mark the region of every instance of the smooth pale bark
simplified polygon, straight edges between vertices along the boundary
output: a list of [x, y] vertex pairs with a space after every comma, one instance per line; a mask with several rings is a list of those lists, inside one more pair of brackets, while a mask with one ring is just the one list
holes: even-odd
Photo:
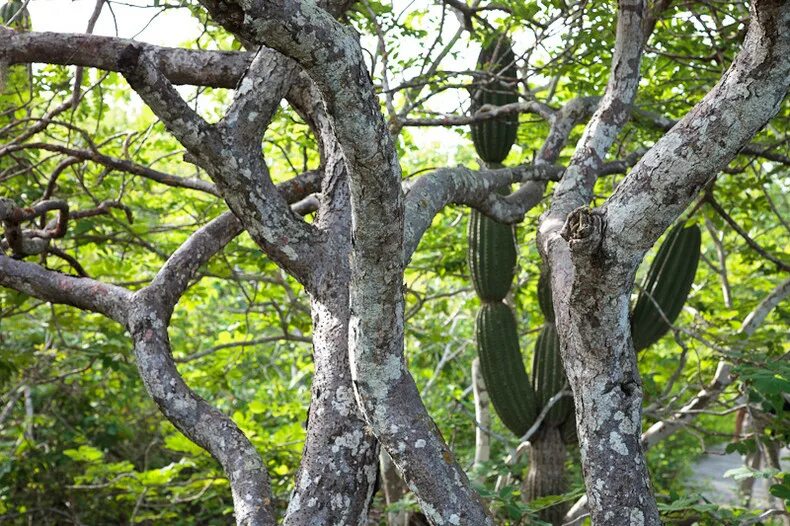
[[472, 363], [471, 372], [475, 411], [475, 442], [474, 465], [474, 469], [481, 469], [484, 463], [490, 461], [490, 438], [489, 431], [491, 427], [491, 415], [489, 406], [490, 400], [480, 366], [479, 358], [475, 358]]

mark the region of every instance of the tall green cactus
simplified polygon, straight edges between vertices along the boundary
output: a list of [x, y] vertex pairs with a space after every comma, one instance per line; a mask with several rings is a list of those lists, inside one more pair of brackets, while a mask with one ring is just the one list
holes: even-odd
[[[660, 247], [648, 271], [631, 314], [634, 345], [637, 351], [652, 345], [668, 332], [670, 324], [675, 321], [688, 297], [700, 257], [700, 230], [695, 224], [688, 227], [680, 225], [671, 230]], [[553, 302], [551, 297], [550, 278], [548, 272], [543, 272], [538, 283], [538, 301], [545, 318], [544, 326], [535, 343], [532, 368], [532, 385], [536, 407], [526, 413], [538, 415], [553, 396], [566, 386], [566, 380], [560, 356], [559, 341], [554, 324]], [[553, 406], [542, 423], [549, 426], [561, 426], [572, 412], [569, 401], [562, 400]], [[509, 419], [513, 401], [500, 407], [494, 402], [495, 408], [503, 419]], [[502, 369], [515, 367], [516, 360], [500, 364]], [[496, 391], [500, 385], [490, 385], [489, 392]], [[504, 398], [492, 392], [492, 400]], [[491, 375], [494, 379], [498, 373], [492, 371]], [[513, 375], [512, 371], [508, 370], [506, 374]]]
[[[631, 315], [634, 347], [637, 352], [653, 344], [668, 332], [670, 324], [675, 321], [686, 301], [692, 285], [700, 256], [700, 231], [697, 225], [686, 227], [681, 224], [671, 230], [660, 247], [639, 290], [639, 294]], [[552, 407], [531, 442], [529, 470], [522, 489], [525, 500], [530, 501], [542, 496], [565, 493], [566, 489], [564, 478], [566, 454], [564, 444], [576, 442], [575, 415], [571, 400], [566, 399]], [[537, 406], [534, 411], [539, 414], [551, 398], [567, 384], [560, 356], [560, 348], [554, 324], [554, 313], [549, 273], [543, 272], [538, 283], [538, 301], [545, 318], [544, 327], [536, 342], [533, 358], [533, 387]], [[554, 525], [561, 524], [566, 510], [565, 505], [557, 505], [540, 511], [541, 519]]]
[[[680, 225], [670, 231], [653, 260], [642, 285], [632, 312], [632, 332], [636, 351], [654, 343], [664, 335], [677, 317], [688, 296], [700, 256], [700, 229], [695, 225], [687, 227]], [[536, 341], [533, 355], [531, 396], [520, 394], [504, 400], [508, 391], [501, 377], [506, 374], [511, 378], [526, 376], [512, 370], [518, 361], [512, 357], [497, 370], [489, 373], [493, 381], [486, 379], [492, 402], [503, 421], [512, 419], [517, 409], [521, 429], [531, 427], [535, 420], [526, 424], [524, 415], [539, 415], [554, 396], [568, 387], [560, 355], [560, 346], [556, 331], [549, 272], [542, 272], [538, 284], [538, 302], [544, 317], [544, 325]], [[528, 502], [540, 497], [566, 492], [565, 473], [566, 445], [576, 442], [575, 415], [572, 399], [563, 397], [553, 405], [542, 421], [538, 430], [531, 438], [529, 469], [522, 486], [522, 496]], [[561, 523], [567, 508], [561, 504], [542, 510], [539, 514], [540, 519], [555, 525]], [[535, 402], [534, 408], [523, 408], [531, 400]]]
[[[527, 503], [541, 497], [565, 493], [567, 489], [565, 461], [567, 457], [567, 445], [576, 442], [575, 434], [569, 434], [568, 429], [575, 421], [575, 413], [572, 397], [566, 396], [555, 401], [541, 423], [540, 428], [530, 440], [528, 471], [522, 485], [522, 497]], [[535, 409], [540, 414], [555, 395], [569, 388], [561, 358], [559, 338], [556, 330], [550, 276], [549, 272], [541, 272], [537, 288], [538, 302], [544, 317], [544, 325], [535, 343], [532, 365], [533, 375], [533, 388], [539, 407]], [[538, 515], [540, 519], [553, 525], [560, 525], [568, 508], [564, 503], [541, 510]]]
[[[536, 405], [529, 377], [524, 367], [519, 346], [515, 317], [510, 307], [503, 302], [511, 286], [514, 276], [517, 250], [512, 226], [497, 222], [474, 210], [470, 214], [468, 237], [468, 263], [473, 284], [482, 304], [477, 319], [477, 345], [482, 374], [496, 410], [504, 424], [517, 435], [524, 434], [534, 422]], [[490, 76], [471, 90], [471, 109], [473, 113], [485, 105], [501, 105], [517, 101], [515, 57], [506, 36], [495, 36], [484, 45], [478, 59], [478, 69]], [[485, 120], [471, 126], [472, 137], [477, 153], [484, 164], [490, 167], [497, 166], [506, 158], [515, 140], [518, 123], [517, 118]]]
[[[503, 35], [499, 35], [486, 41], [478, 58], [477, 70], [487, 75], [484, 79], [475, 85], [471, 91], [471, 110], [472, 115], [485, 105], [500, 106], [518, 102], [517, 78], [518, 72], [509, 39]], [[512, 114], [507, 116], [486, 120], [471, 124], [471, 135], [476, 150], [481, 159], [488, 165], [503, 163], [516, 139], [518, 124], [518, 114]]]

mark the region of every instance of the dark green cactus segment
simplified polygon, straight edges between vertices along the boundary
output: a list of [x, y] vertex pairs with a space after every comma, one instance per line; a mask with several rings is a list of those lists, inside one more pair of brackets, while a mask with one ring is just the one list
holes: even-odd
[[540, 308], [547, 322], [551, 323], [555, 323], [555, 317], [552, 298], [550, 278], [550, 274], [547, 269], [541, 272], [538, 283], [538, 300]]
[[520, 353], [515, 319], [510, 308], [502, 302], [485, 303], [478, 313], [476, 326], [478, 349], [482, 374], [493, 406], [505, 426], [518, 436], [522, 436], [533, 424], [537, 414], [537, 407], [534, 393]]
[[473, 284], [478, 295], [483, 301], [500, 301], [504, 299], [510, 289], [514, 276], [517, 257], [513, 229], [512, 225], [508, 225], [496, 222], [477, 211], [473, 209], [470, 214], [468, 237], [468, 262]]
[[671, 324], [675, 321], [687, 299], [694, 279], [700, 256], [701, 233], [699, 227], [695, 225], [686, 228], [682, 225], [678, 225], [669, 232], [650, 267], [642, 286], [632, 313], [631, 324], [634, 347], [637, 352], [648, 347], [665, 335], [670, 328], [667, 321]]
[[[30, 30], [32, 25], [29, 12], [25, 6], [24, 2], [20, 0], [12, 0], [0, 6], [0, 25], [6, 25], [14, 29], [28, 31]], [[9, 25], [9, 21], [14, 17], [14, 21]]]
[[[503, 35], [484, 44], [478, 59], [477, 69], [486, 73], [489, 77], [475, 85], [471, 90], [471, 103], [470, 110], [472, 115], [485, 105], [500, 106], [517, 102], [518, 98], [517, 80], [518, 72], [509, 39]], [[516, 138], [518, 126], [518, 114], [513, 114], [471, 124], [471, 135], [477, 153], [485, 163], [501, 163], [507, 156]]]
[[[539, 407], [541, 411], [546, 407], [551, 398], [561, 391], [567, 388], [567, 381], [560, 354], [560, 348], [559, 339], [554, 324], [546, 323], [537, 339], [534, 350], [532, 376], [534, 390]], [[564, 397], [554, 404], [546, 416], [544, 422], [550, 426], [558, 426], [565, 421], [572, 408], [572, 398]]]

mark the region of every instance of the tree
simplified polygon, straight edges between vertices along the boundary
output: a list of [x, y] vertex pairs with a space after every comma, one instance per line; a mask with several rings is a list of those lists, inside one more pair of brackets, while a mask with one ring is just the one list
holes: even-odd
[[[590, 510], [594, 524], [660, 524], [640, 438], [643, 390], [632, 342], [628, 308], [636, 271], [646, 252], [739, 152], [789, 161], [749, 141], [781, 108], [790, 84], [790, 5], [779, 0], [754, 1], [738, 54], [716, 85], [677, 124], [645, 111], [640, 117], [668, 129], [649, 149], [623, 161], [603, 162], [632, 114], [645, 45], [669, 2], [619, 1], [609, 78], [602, 96], [570, 99], [559, 110], [525, 92], [526, 101], [444, 120], [440, 124], [463, 124], [511, 113], [535, 114], [549, 123], [548, 135], [532, 163], [497, 169], [440, 168], [404, 184], [395, 136], [404, 126], [431, 123], [408, 117], [423, 92], [419, 77], [400, 113], [385, 81], [374, 86], [359, 38], [346, 22], [350, 2], [200, 1], [204, 13], [248, 50], [235, 52], [170, 49], [115, 38], [1, 30], [0, 61], [10, 65], [34, 62], [91, 67], [120, 73], [186, 151], [185, 158], [212, 179], [180, 178], [102, 153], [89, 136], [79, 131], [84, 148], [28, 140], [81, 99], [81, 69], [71, 99], [38, 119], [39, 123], [0, 148], [0, 158], [37, 150], [66, 155], [66, 165], [87, 161], [162, 183], [220, 196], [229, 209], [194, 232], [142, 288], [123, 287], [87, 277], [79, 262], [52, 242], [67, 235], [73, 221], [125, 208], [122, 200], [101, 202], [76, 212], [53, 192], [61, 170], [52, 175], [52, 189], [33, 204], [5, 198], [0, 203], [6, 238], [0, 258], [0, 285], [39, 299], [101, 314], [125, 327], [134, 344], [135, 361], [146, 389], [168, 421], [220, 462], [230, 482], [237, 524], [274, 524], [276, 515], [268, 475], [257, 449], [233, 421], [187, 386], [174, 362], [168, 331], [176, 304], [206, 263], [244, 230], [263, 254], [298, 281], [310, 295], [314, 372], [306, 440], [285, 524], [360, 524], [365, 520], [376, 480], [379, 447], [387, 450], [431, 524], [493, 524], [493, 519], [427, 412], [404, 358], [404, 271], [436, 214], [450, 204], [466, 205], [500, 222], [516, 223], [543, 198], [549, 181], [556, 181], [547, 213], [540, 220], [536, 244], [548, 269], [562, 357], [575, 400], [577, 429]], [[284, 98], [309, 125], [320, 153], [320, 166], [276, 186], [260, 146]], [[173, 84], [237, 88], [227, 109], [215, 123], [194, 110]], [[458, 34], [480, 22], [487, 8], [517, 11], [517, 6], [449, 4], [466, 20]], [[628, 174], [602, 203], [591, 207], [596, 183], [603, 174], [629, 169]], [[566, 167], [557, 162], [575, 123], [590, 118]], [[79, 276], [68, 275], [24, 259], [47, 254], [64, 259]], [[494, 190], [517, 182], [520, 188], [506, 197]], [[559, 19], [574, 20], [574, 11], [559, 9]], [[376, 11], [363, 1], [376, 32]], [[56, 221], [45, 221], [49, 212], [58, 212]], [[312, 222], [299, 215], [316, 211]], [[385, 119], [378, 92], [384, 92]], [[37, 219], [38, 227], [22, 228]]]

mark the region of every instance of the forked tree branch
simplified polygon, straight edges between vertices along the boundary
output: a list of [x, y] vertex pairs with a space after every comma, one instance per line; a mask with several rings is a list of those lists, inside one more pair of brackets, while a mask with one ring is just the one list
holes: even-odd
[[752, 19], [742, 48], [728, 71], [711, 91], [681, 120], [649, 150], [601, 208], [606, 224], [605, 249], [638, 261], [667, 227], [685, 208], [711, 178], [717, 174], [779, 110], [790, 85], [790, 4], [779, 0], [762, 0], [752, 3]]

